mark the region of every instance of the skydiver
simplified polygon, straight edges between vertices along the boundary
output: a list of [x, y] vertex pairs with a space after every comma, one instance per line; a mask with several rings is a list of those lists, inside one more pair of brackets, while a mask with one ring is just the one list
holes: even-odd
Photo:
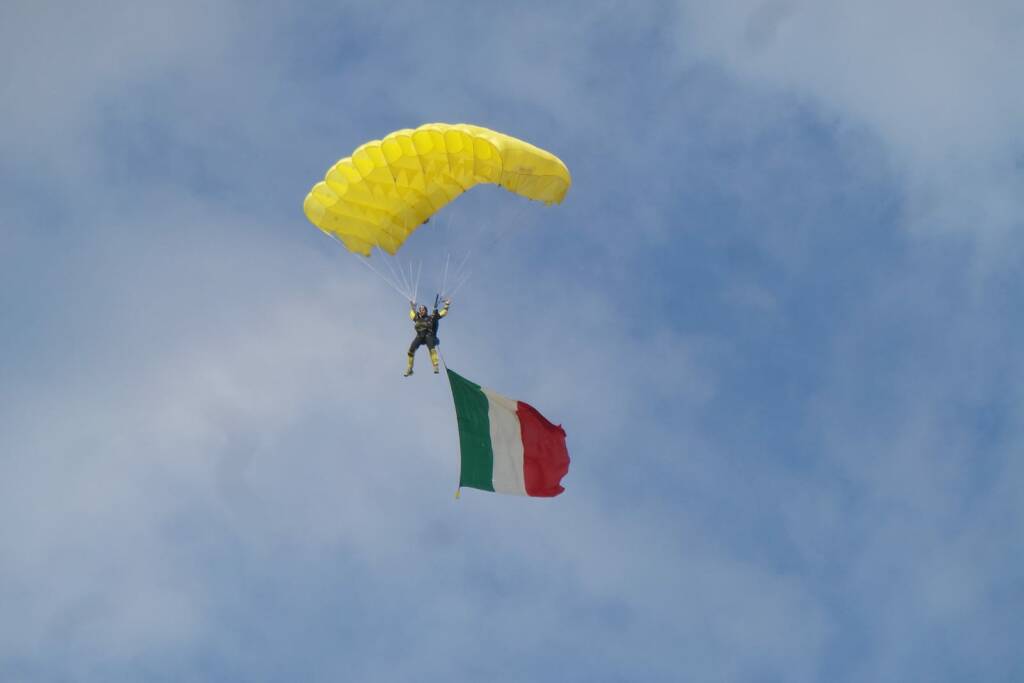
[[438, 325], [441, 318], [447, 315], [450, 305], [450, 299], [445, 299], [443, 308], [439, 311], [436, 306], [436, 299], [434, 311], [428, 314], [428, 308], [424, 305], [420, 305], [417, 311], [415, 301], [410, 301], [410, 307], [409, 316], [415, 326], [416, 336], [409, 347], [407, 359], [407, 367], [403, 375], [407, 377], [413, 373], [414, 355], [419, 346], [423, 345], [427, 346], [435, 375], [439, 372], [438, 355], [436, 350]]

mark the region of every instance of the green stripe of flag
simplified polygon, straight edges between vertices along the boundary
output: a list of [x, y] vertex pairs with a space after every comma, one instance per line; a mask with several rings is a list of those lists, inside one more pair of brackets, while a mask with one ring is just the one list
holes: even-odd
[[460, 486], [493, 491], [493, 456], [488, 415], [489, 403], [480, 386], [462, 377], [449, 369], [446, 369], [452, 391], [457, 417], [460, 441], [461, 463]]

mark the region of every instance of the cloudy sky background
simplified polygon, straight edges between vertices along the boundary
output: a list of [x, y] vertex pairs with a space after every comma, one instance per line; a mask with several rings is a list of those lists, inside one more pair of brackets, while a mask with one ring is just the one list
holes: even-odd
[[[0, 675], [4, 681], [361, 680], [813, 681], [1022, 680], [1024, 472], [1024, 314], [1019, 293], [1024, 285], [1024, 8], [1016, 1], [839, 3], [806, 1], [422, 3], [269, 2], [69, 3], [8, 0], [0, 10]], [[496, 391], [529, 401], [567, 430], [573, 462], [562, 497], [546, 501], [465, 491], [456, 502], [457, 437], [447, 384], [426, 372], [400, 377], [410, 333], [404, 300], [304, 220], [300, 202], [328, 166], [364, 140], [428, 121], [475, 122], [527, 139], [560, 155], [575, 181], [563, 206], [526, 208], [500, 189], [475, 189], [414, 237], [410, 253], [423, 254], [425, 279], [440, 275], [439, 253], [473, 248], [471, 281], [460, 291], [441, 335], [450, 367]]]

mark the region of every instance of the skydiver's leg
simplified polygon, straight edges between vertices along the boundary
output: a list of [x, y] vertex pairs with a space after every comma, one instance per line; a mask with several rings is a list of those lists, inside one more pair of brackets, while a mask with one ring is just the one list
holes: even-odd
[[422, 345], [426, 343], [425, 337], [418, 335], [414, 339], [410, 345], [408, 352], [409, 355], [414, 355], [417, 349]]
[[410, 345], [407, 357], [407, 367], [403, 375], [406, 376], [413, 374], [414, 355], [419, 346], [426, 342], [419, 334]]
[[426, 336], [424, 342], [427, 346], [432, 364], [434, 373], [438, 375], [439, 371], [438, 354], [436, 350], [436, 338], [431, 334]]

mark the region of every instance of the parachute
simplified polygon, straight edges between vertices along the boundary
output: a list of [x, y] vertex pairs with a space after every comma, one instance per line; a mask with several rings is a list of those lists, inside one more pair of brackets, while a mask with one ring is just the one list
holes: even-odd
[[323, 181], [317, 183], [304, 199], [304, 213], [315, 226], [340, 240], [349, 251], [368, 257], [375, 246], [394, 256], [413, 231], [462, 193], [480, 183], [496, 184], [516, 194], [550, 205], [562, 201], [572, 181], [565, 163], [550, 152], [508, 135], [475, 125], [433, 123], [390, 133], [382, 139], [367, 142], [329, 168]]

